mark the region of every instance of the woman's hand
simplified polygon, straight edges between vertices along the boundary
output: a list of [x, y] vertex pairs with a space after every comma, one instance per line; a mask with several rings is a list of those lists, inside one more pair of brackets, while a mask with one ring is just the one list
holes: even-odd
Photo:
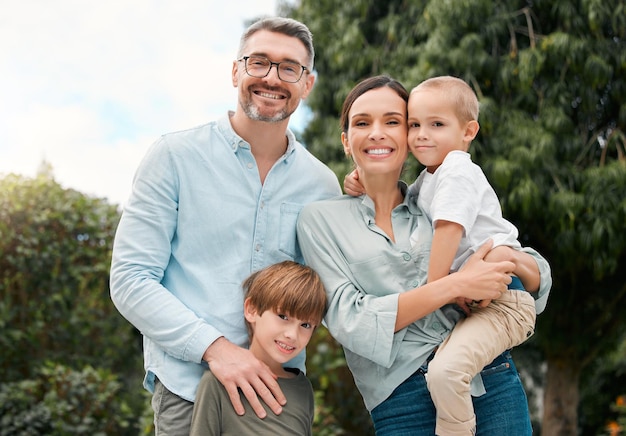
[[512, 280], [511, 277], [515, 268], [515, 264], [511, 261], [506, 260], [495, 262], [489, 262], [485, 261], [486, 255], [490, 252], [493, 241], [489, 240], [478, 249], [468, 260], [458, 273], [457, 279], [461, 279], [460, 284], [462, 287], [460, 296], [474, 300], [491, 300], [499, 298], [507, 289]]

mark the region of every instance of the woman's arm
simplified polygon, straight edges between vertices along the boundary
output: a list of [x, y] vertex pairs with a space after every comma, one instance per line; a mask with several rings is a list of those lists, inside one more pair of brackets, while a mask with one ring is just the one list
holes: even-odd
[[[298, 241], [307, 264], [317, 271], [324, 283], [327, 292], [329, 305], [325, 323], [333, 337], [347, 349], [384, 367], [390, 365], [397, 353], [407, 329], [398, 330], [397, 326], [405, 326], [432, 313], [458, 296], [466, 296], [473, 299], [492, 298], [499, 295], [511, 280], [507, 273], [514, 267], [509, 261], [499, 264], [483, 262], [477, 254], [461, 272], [420, 287], [410, 288], [409, 283], [416, 287], [425, 281], [427, 264], [420, 266], [419, 258], [430, 254], [430, 240], [424, 242], [424, 252], [419, 256], [407, 257], [408, 253], [392, 249], [383, 237], [369, 229], [366, 222], [350, 207], [360, 203], [340, 199], [341, 207], [337, 207], [335, 202], [326, 202], [321, 206], [314, 204], [305, 206], [298, 218]], [[419, 215], [426, 235], [432, 236], [432, 231], [425, 215]], [[493, 281], [495, 275], [502, 285], [484, 284]], [[480, 252], [484, 256], [490, 245]], [[475, 279], [485, 275], [481, 280]]]
[[516, 251], [529, 254], [533, 258], [537, 265], [540, 275], [540, 283], [538, 291], [531, 294], [535, 300], [536, 311], [538, 315], [545, 310], [547, 302], [552, 285], [551, 267], [545, 258], [532, 248], [528, 247], [522, 247]]
[[449, 275], [399, 295], [398, 308], [395, 329], [399, 330], [457, 298], [461, 297], [475, 300], [494, 299], [500, 297], [511, 281], [510, 275], [515, 265], [511, 261], [493, 262], [485, 262], [484, 258], [491, 248], [492, 242], [488, 241], [475, 254], [471, 256], [460, 271]]

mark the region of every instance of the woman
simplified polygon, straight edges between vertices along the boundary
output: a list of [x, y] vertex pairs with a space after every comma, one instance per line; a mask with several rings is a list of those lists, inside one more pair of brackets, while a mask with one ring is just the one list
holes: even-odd
[[[359, 168], [359, 177], [367, 194], [360, 197], [347, 196], [311, 204], [302, 210], [298, 223], [298, 239], [306, 262], [321, 275], [329, 297], [329, 308], [325, 320], [331, 334], [342, 344], [350, 370], [373, 420], [377, 435], [434, 435], [435, 413], [425, 382], [428, 358], [449, 333], [458, 318], [458, 312], [446, 305], [459, 297], [481, 300], [498, 298], [506, 289], [514, 263], [508, 261], [489, 263], [482, 260], [491, 247], [483, 246], [459, 272], [425, 285], [433, 230], [430, 223], [417, 206], [415, 198], [406, 195], [406, 185], [398, 180], [408, 153], [406, 120], [408, 93], [400, 83], [385, 76], [377, 76], [360, 82], [346, 98], [341, 117], [343, 131], [341, 136], [345, 151]], [[511, 357], [507, 351], [486, 367], [475, 381], [477, 392], [484, 386], [483, 395], [474, 398], [478, 434], [497, 435], [527, 435], [532, 433], [526, 397]], [[551, 283], [549, 267], [546, 261], [532, 249], [523, 249], [536, 259], [541, 278], [541, 287], [535, 295], [538, 313], [544, 309]], [[512, 260], [524, 253], [503, 247], [498, 249]], [[419, 233], [418, 243], [412, 248], [408, 236], [415, 231]]]

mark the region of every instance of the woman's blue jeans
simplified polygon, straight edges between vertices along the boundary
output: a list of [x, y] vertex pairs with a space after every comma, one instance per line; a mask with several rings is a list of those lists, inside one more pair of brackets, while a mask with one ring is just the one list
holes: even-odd
[[[509, 352], [507, 351], [498, 357], [481, 372], [487, 393], [479, 397], [472, 397], [476, 416], [477, 436], [528, 436], [532, 434], [527, 398], [517, 371]], [[374, 424], [377, 436], [434, 436], [435, 430], [436, 412], [426, 385], [424, 374], [427, 369], [426, 364], [399, 386], [395, 390], [389, 398], [372, 410], [371, 414]]]

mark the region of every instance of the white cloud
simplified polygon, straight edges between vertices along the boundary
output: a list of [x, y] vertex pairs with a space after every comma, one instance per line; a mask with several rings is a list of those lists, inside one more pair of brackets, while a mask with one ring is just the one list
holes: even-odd
[[15, 0], [4, 2], [0, 10], [0, 165], [0, 176], [11, 172], [33, 177], [43, 158], [51, 163], [56, 179], [64, 185], [123, 205], [128, 195], [133, 173], [148, 146], [163, 133], [197, 125], [219, 116], [236, 104], [236, 94], [230, 80], [230, 70], [245, 22], [261, 15], [271, 15], [276, 12], [277, 0], [247, 0], [232, 2], [197, 0], [170, 1], [150, 0], [111, 0], [103, 2], [76, 0]]

